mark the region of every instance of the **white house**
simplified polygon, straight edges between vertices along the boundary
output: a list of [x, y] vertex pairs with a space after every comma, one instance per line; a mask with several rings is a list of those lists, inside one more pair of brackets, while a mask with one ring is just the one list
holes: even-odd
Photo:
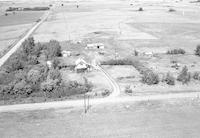
[[89, 66], [86, 62], [86, 61], [81, 58], [80, 58], [76, 60], [75, 63], [75, 71], [78, 72], [83, 72], [87, 70], [88, 70]]

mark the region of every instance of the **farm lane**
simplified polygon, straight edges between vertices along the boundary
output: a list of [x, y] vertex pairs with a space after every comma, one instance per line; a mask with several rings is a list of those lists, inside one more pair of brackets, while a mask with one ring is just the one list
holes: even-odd
[[113, 89], [112, 93], [108, 96], [108, 98], [112, 98], [118, 96], [120, 93], [120, 88], [116, 81], [102, 68], [99, 66], [96, 67], [99, 69], [102, 73], [103, 71], [103, 73], [110, 83], [112, 85]]

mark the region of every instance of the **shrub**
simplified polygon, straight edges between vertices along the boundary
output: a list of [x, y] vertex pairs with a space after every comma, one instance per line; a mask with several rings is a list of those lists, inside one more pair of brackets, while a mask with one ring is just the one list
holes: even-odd
[[138, 56], [139, 54], [140, 53], [136, 50], [134, 50], [134, 56]]
[[0, 99], [2, 100], [6, 100], [10, 99], [10, 92], [12, 91], [13, 87], [14, 86], [6, 85], [0, 85]]
[[33, 51], [33, 55], [37, 56], [38, 58], [40, 56], [42, 49], [43, 51], [45, 47], [46, 48], [45, 46], [40, 43], [37, 43], [37, 45], [36, 43]]
[[86, 93], [92, 90], [93, 86], [92, 83], [88, 82], [88, 81], [83, 84], [81, 84], [76, 81], [69, 81], [69, 82], [65, 84], [65, 88], [67, 93], [67, 95], [71, 95], [82, 94]]
[[141, 7], [137, 10], [140, 11], [144, 11], [142, 7]]
[[51, 59], [55, 57], [61, 56], [61, 47], [58, 41], [54, 40], [49, 40], [51, 41], [47, 44], [46, 55], [48, 59]]
[[48, 79], [47, 80], [41, 83], [41, 89], [44, 93], [45, 91], [45, 96], [48, 97], [50, 97], [51, 94], [50, 93], [54, 91], [55, 89], [56, 91], [56, 87], [57, 89], [59, 85], [59, 81], [56, 79], [57, 80]]
[[159, 78], [158, 74], [153, 73], [155, 72], [149, 71], [147, 71], [143, 73], [142, 80], [143, 83], [150, 85], [158, 84], [159, 82]]
[[111, 94], [111, 91], [107, 89], [106, 89], [102, 92], [102, 96], [105, 96], [103, 97], [108, 96]]
[[41, 75], [40, 71], [35, 69], [33, 69], [29, 70], [29, 72], [27, 74], [27, 81], [30, 83], [35, 84], [40, 82]]
[[130, 89], [130, 85], [129, 85], [125, 87], [125, 93], [129, 93], [128, 94], [133, 92], [131, 88]]
[[190, 81], [191, 77], [190, 72], [189, 74], [187, 66], [184, 66], [182, 70], [179, 74], [177, 78], [177, 80], [183, 83], [184, 84], [186, 84]]
[[176, 10], [171, 8], [170, 7], [169, 12], [175, 12]]
[[200, 56], [200, 45], [197, 45], [195, 52], [195, 55]]
[[31, 85], [27, 84], [25, 80], [23, 80], [15, 84], [13, 90], [12, 90], [16, 97], [28, 97], [32, 92], [32, 90]]
[[193, 79], [198, 80], [200, 80], [200, 72], [194, 72], [193, 77], [192, 75]]
[[23, 51], [27, 56], [33, 54], [34, 53], [34, 49], [35, 45], [33, 37], [31, 37], [27, 39], [22, 43], [22, 49]]
[[59, 68], [60, 60], [58, 58], [54, 58], [52, 61], [52, 65], [54, 69]]
[[169, 85], [175, 85], [175, 79], [168, 71], [166, 78], [165, 77], [165, 82]]
[[85, 87], [87, 92], [92, 91], [93, 85], [92, 83], [88, 81], [88, 79], [84, 77], [84, 87]]
[[12, 74], [14, 73], [8, 73], [4, 71], [0, 71], [0, 85], [4, 85], [8, 84], [12, 81], [14, 81], [12, 80], [16, 77]]
[[120, 59], [116, 60], [112, 59], [111, 60], [105, 61], [100, 64], [105, 65], [132, 65], [133, 64], [131, 60], [127, 59]]
[[53, 69], [49, 70], [48, 74], [48, 78], [53, 80], [57, 79], [60, 83], [61, 81], [61, 75], [59, 69]]
[[14, 72], [15, 78], [14, 78], [16, 82], [23, 81], [21, 80], [26, 80], [27, 74], [28, 73], [24, 70], [19, 70]]
[[34, 55], [35, 56], [28, 56], [28, 57], [27, 61], [28, 59], [27, 64], [31, 65], [35, 65], [38, 64], [38, 57]]
[[25, 66], [25, 62], [23, 58], [18, 54], [11, 56], [8, 60], [5, 65], [5, 68], [8, 73], [18, 70], [23, 69]]
[[185, 50], [181, 49], [175, 49], [171, 50], [169, 50], [168, 49], [167, 54], [185, 54], [186, 53]]

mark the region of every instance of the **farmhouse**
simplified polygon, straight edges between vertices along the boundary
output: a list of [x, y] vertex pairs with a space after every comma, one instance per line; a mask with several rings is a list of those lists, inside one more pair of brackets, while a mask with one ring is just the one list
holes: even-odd
[[86, 61], [81, 58], [80, 58], [76, 60], [75, 63], [75, 71], [79, 73], [82, 72], [87, 71], [89, 68], [89, 66], [86, 62]]
[[87, 44], [86, 49], [104, 49], [104, 44], [102, 43], [94, 43], [90, 44]]

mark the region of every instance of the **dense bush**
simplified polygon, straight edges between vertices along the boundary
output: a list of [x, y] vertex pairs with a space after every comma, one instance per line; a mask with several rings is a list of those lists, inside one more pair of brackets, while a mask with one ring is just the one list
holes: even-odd
[[175, 49], [171, 50], [169, 50], [168, 49], [167, 54], [185, 54], [186, 53], [185, 50], [181, 49]]
[[6, 72], [10, 73], [17, 70], [23, 69], [25, 67], [25, 63], [24, 58], [19, 54], [15, 54], [17, 55], [12, 55], [5, 64], [5, 67], [4, 65]]
[[45, 92], [45, 96], [48, 97], [50, 97], [51, 93], [53, 93], [55, 89], [56, 90], [59, 86], [59, 80], [55, 79], [56, 80], [48, 79], [47, 80], [41, 83], [41, 90]]
[[100, 64], [103, 65], [132, 65], [133, 64], [131, 60], [125, 59], [117, 59], [119, 60], [110, 59], [112, 60], [104, 61]]
[[58, 58], [54, 58], [52, 61], [52, 66], [54, 69], [59, 68], [60, 64], [60, 60]]
[[171, 8], [170, 7], [169, 12], [175, 12], [176, 10]]
[[167, 73], [165, 80], [165, 82], [169, 85], [175, 85], [175, 78], [169, 73]]
[[27, 97], [33, 92], [32, 89], [31, 85], [30, 85], [24, 80], [21, 81], [15, 84], [13, 90], [12, 89], [13, 94], [17, 97], [22, 97], [26, 98]]
[[129, 85], [125, 87], [125, 93], [128, 93], [129, 94], [133, 92], [131, 88], [130, 89], [130, 85]]
[[61, 47], [58, 41], [54, 40], [49, 40], [51, 41], [47, 44], [48, 46], [46, 48], [46, 55], [49, 60], [53, 59], [55, 57], [61, 56]]
[[14, 73], [8, 73], [4, 71], [0, 71], [0, 85], [4, 85], [8, 84], [12, 81], [14, 81], [12, 80], [16, 77], [12, 74]]
[[147, 71], [143, 73], [142, 80], [143, 83], [150, 85], [158, 84], [159, 82], [159, 78], [158, 74], [155, 73], [151, 71]]
[[144, 11], [142, 7], [141, 7], [137, 10], [140, 11]]
[[179, 74], [177, 78], [177, 80], [183, 83], [184, 84], [186, 84], [190, 81], [191, 77], [190, 72], [189, 74], [187, 66], [184, 66], [182, 70]]
[[103, 97], [108, 96], [111, 94], [111, 91], [107, 89], [105, 89], [102, 93], [102, 95]]
[[41, 75], [40, 71], [35, 69], [32, 69], [28, 71], [30, 72], [27, 73], [27, 81], [30, 83], [35, 84], [41, 81], [40, 80]]
[[136, 50], [134, 50], [134, 56], [138, 56], [139, 54], [140, 53]]
[[51, 8], [47, 7], [32, 7], [34, 8], [27, 7], [23, 8], [19, 7], [9, 7], [9, 8], [5, 10], [7, 11], [41, 11], [48, 10]]
[[38, 44], [35, 44], [34, 50], [32, 51], [33, 55], [36, 55], [34, 56], [39, 57], [41, 53], [41, 51], [45, 49], [46, 47], [46, 46], [40, 43], [36, 43]]
[[28, 55], [32, 55], [34, 53], [35, 43], [33, 37], [31, 37], [27, 39], [22, 43], [22, 50], [28, 57]]
[[200, 80], [200, 72], [194, 72], [192, 77], [194, 78], [192, 79], [199, 80]]
[[200, 45], [197, 45], [195, 52], [195, 55], [200, 56]]
[[61, 75], [59, 70], [57, 69], [50, 69], [48, 73], [48, 77], [46, 77], [53, 80], [57, 79], [60, 83], [61, 81]]
[[23, 8], [23, 11], [43, 11], [51, 9], [48, 7], [34, 7], [32, 8]]

